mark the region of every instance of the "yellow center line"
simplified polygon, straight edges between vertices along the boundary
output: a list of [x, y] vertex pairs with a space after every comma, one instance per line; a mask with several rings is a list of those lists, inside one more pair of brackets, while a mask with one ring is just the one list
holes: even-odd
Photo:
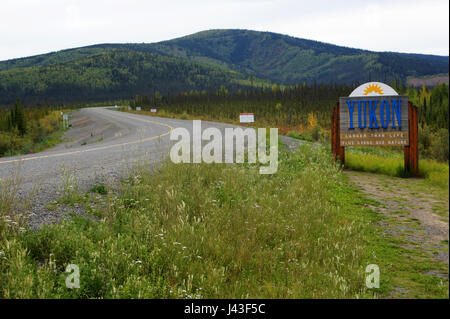
[[168, 127], [170, 129], [168, 132], [158, 135], [134, 141], [104, 146], [88, 149], [61, 153], [45, 155], [23, 158], [11, 160], [0, 161], [0, 164], [4, 164], [32, 160], [38, 159], [58, 157], [88, 152], [101, 150], [128, 145], [140, 143], [148, 141], [155, 139], [160, 138], [169, 134], [175, 128], [167, 124], [155, 121], [148, 120], [122, 114], [122, 116], [135, 120], [146, 122]]

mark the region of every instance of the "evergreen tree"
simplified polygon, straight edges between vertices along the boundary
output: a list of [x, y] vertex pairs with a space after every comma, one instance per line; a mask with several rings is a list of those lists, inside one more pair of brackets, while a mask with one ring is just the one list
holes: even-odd
[[26, 119], [24, 111], [21, 104], [20, 99], [18, 99], [14, 107], [14, 126], [18, 128], [19, 133], [23, 136], [26, 132], [27, 127], [26, 126]]

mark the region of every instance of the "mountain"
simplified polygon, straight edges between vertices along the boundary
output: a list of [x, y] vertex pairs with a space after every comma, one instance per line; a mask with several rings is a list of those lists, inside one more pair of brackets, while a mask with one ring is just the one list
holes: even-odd
[[282, 84], [309, 83], [321, 83], [354, 84], [373, 80], [388, 82], [399, 80], [405, 82], [407, 78], [449, 73], [449, 58], [442, 56], [385, 52], [375, 52], [345, 47], [273, 33], [244, 30], [210, 30], [175, 39], [156, 43], [102, 44], [66, 50], [30, 57], [0, 62], [0, 104], [8, 104], [19, 96], [32, 101], [44, 99], [54, 101], [79, 102], [121, 98], [128, 98], [135, 94], [150, 94], [156, 91], [163, 93], [184, 91], [193, 89], [204, 90], [217, 88], [222, 84], [231, 87], [254, 84], [254, 78]]
[[419, 76], [449, 72], [449, 57], [417, 54], [407, 54], [387, 52], [374, 52], [344, 47], [315, 41], [296, 38], [285, 35], [267, 32], [260, 32], [245, 30], [210, 30], [180, 38], [148, 45], [144, 44], [131, 45], [129, 48], [147, 50], [171, 56], [175, 56], [206, 64], [226, 67], [246, 74], [250, 74], [276, 82], [287, 84], [303, 82], [326, 82], [347, 83], [362, 82], [370, 80], [391, 81], [395, 79], [405, 80], [409, 76]]
[[157, 54], [123, 49], [90, 50], [84, 48], [13, 61], [9, 61], [7, 66], [3, 65], [4, 70], [0, 72], [0, 104], [9, 104], [14, 102], [19, 96], [25, 104], [38, 103], [66, 103], [107, 101], [117, 99], [129, 99], [138, 94], [151, 94], [157, 91], [162, 94], [193, 90], [207, 90], [218, 88], [222, 85], [232, 88], [242, 87], [247, 81], [247, 77], [237, 72], [191, 62], [187, 60], [169, 57]]

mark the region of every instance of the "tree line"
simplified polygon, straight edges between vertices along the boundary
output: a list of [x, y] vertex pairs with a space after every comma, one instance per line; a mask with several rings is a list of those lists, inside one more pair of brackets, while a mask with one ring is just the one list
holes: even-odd
[[[181, 118], [206, 116], [210, 119], [228, 122], [237, 122], [239, 118], [239, 113], [254, 113], [256, 125], [261, 126], [278, 126], [284, 133], [295, 131], [308, 139], [319, 139], [321, 135], [328, 135], [331, 127], [331, 109], [337, 103], [339, 96], [348, 96], [355, 87], [346, 85], [316, 84], [309, 85], [305, 83], [300, 85], [281, 87], [275, 84], [271, 87], [249, 88], [232, 91], [223, 86], [216, 90], [193, 90], [176, 94], [162, 94], [158, 92], [147, 95], [137, 95], [129, 101], [132, 108], [141, 107], [144, 111], [155, 107], [160, 114], [168, 113], [177, 115]], [[400, 94], [409, 96], [410, 101], [418, 107], [419, 115], [419, 141], [422, 155], [444, 161], [448, 161], [449, 155], [448, 139], [449, 119], [449, 84], [443, 84], [430, 88], [425, 87], [419, 88], [407, 87], [400, 81], [390, 84]]]

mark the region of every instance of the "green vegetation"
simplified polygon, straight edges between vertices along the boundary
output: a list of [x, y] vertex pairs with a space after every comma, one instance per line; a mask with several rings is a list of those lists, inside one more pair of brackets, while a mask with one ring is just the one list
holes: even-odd
[[[27, 229], [22, 215], [27, 209], [24, 203], [14, 200], [14, 188], [18, 180], [0, 182], [0, 296], [4, 298], [369, 298], [394, 296], [398, 286], [411, 290], [411, 297], [434, 298], [448, 298], [448, 281], [425, 274], [431, 270], [444, 271], [442, 266], [428, 260], [420, 253], [414, 254], [399, 246], [397, 239], [383, 232], [378, 223], [384, 218], [366, 206], [380, 204], [365, 198], [348, 184], [347, 180], [324, 147], [303, 146], [298, 153], [281, 152], [279, 172], [271, 176], [259, 175], [257, 165], [193, 164], [175, 164], [168, 162], [151, 171], [144, 165], [138, 165], [117, 192], [79, 193], [71, 173], [64, 174], [64, 202], [69, 205], [81, 205], [86, 208], [87, 217], [73, 215], [57, 224], [43, 226], [37, 231]], [[377, 264], [381, 270], [381, 287], [373, 290], [365, 288], [365, 269], [368, 264]], [[80, 289], [67, 289], [65, 268], [70, 263], [80, 267]], [[99, 185], [95, 189], [106, 189], [105, 185]]]
[[137, 94], [151, 95], [156, 91], [174, 94], [184, 91], [197, 90], [214, 91], [224, 84], [231, 92], [240, 88], [268, 86], [271, 82], [286, 85], [303, 83], [352, 84], [376, 80], [387, 82], [405, 82], [407, 77], [447, 73], [449, 66], [448, 57], [427, 55], [375, 52], [354, 49], [272, 33], [241, 30], [212, 30], [164, 42], [149, 44], [103, 44], [0, 62], [0, 105], [10, 105], [19, 97], [25, 105], [40, 103], [62, 104], [89, 103], [118, 99], [127, 99]]
[[[374, 213], [372, 214], [373, 224], [383, 223], [384, 229], [380, 227], [372, 227], [370, 236], [369, 250], [373, 252], [373, 263], [379, 265], [382, 273], [379, 294], [382, 297], [397, 298], [417, 298], [421, 299], [436, 298], [448, 298], [449, 294], [449, 285], [448, 280], [444, 277], [448, 272], [448, 265], [431, 258], [428, 252], [421, 249], [410, 249], [411, 241], [407, 240], [407, 235], [399, 237], [390, 235], [386, 228], [397, 230], [404, 226], [413, 229], [420, 228], [414, 221], [406, 222], [398, 222], [396, 218], [390, 218]], [[448, 251], [448, 245], [444, 249]], [[435, 273], [441, 276], [432, 275]]]
[[[390, 176], [405, 177], [404, 168], [404, 160], [402, 152], [395, 152], [378, 149], [377, 153], [367, 151], [367, 149], [361, 148], [348, 148], [345, 157], [345, 167], [349, 169], [389, 175]], [[440, 163], [433, 160], [421, 159], [419, 163], [419, 174], [427, 180], [431, 184], [449, 188], [449, 165], [444, 163]]]
[[[280, 87], [275, 84], [271, 87], [242, 89], [230, 93], [224, 86], [214, 92], [200, 91], [194, 90], [178, 94], [162, 95], [157, 92], [152, 95], [138, 95], [128, 103], [133, 108], [140, 106], [144, 112], [156, 107], [158, 116], [174, 117], [182, 119], [196, 119], [209, 120], [233, 123], [238, 124], [240, 112], [255, 112], [255, 125], [259, 127], [278, 127], [281, 134], [310, 141], [317, 141], [328, 143], [329, 139], [331, 123], [331, 108], [339, 96], [348, 96], [352, 90], [351, 86], [340, 85], [303, 85]], [[422, 158], [434, 159], [443, 162], [448, 162], [449, 158], [448, 130], [449, 124], [449, 92], [447, 84], [442, 84], [431, 89], [424, 88], [418, 89], [406, 88], [400, 84], [393, 84], [400, 94], [407, 94], [412, 102], [418, 107], [419, 115], [419, 148]]]
[[420, 89], [410, 88], [400, 91], [408, 96], [411, 102], [418, 107], [419, 115], [419, 122], [424, 126], [426, 125], [432, 128], [449, 128], [449, 85], [444, 83], [429, 89], [424, 86]]
[[[428, 180], [422, 179], [404, 179], [377, 174], [348, 171], [345, 174], [364, 188], [366, 194], [369, 198], [369, 202], [361, 205], [369, 204], [373, 212], [368, 212], [368, 217], [372, 216], [372, 225], [370, 237], [368, 250], [373, 252], [372, 262], [380, 265], [381, 281], [380, 294], [392, 298], [448, 298], [448, 265], [443, 261], [448, 250], [448, 240], [441, 241], [434, 239], [430, 232], [429, 225], [422, 222], [412, 216], [423, 218], [433, 218], [430, 214], [431, 210], [441, 216], [443, 221], [448, 225], [448, 209], [449, 197], [448, 188], [430, 184]], [[383, 286], [383, 281], [391, 283]]]
[[[282, 153], [278, 174], [270, 176], [260, 175], [256, 166], [215, 164], [181, 165], [165, 163], [154, 174], [144, 167], [139, 168], [124, 182], [120, 197], [111, 192], [98, 199], [98, 194], [85, 194], [75, 203], [84, 204], [91, 217], [72, 217], [57, 224], [44, 226], [38, 231], [20, 229], [8, 207], [2, 207], [0, 223], [0, 296], [6, 298], [56, 297], [105, 298], [117, 297], [152, 298], [224, 298], [228, 297], [259, 298], [344, 298], [369, 297], [374, 294], [365, 288], [364, 272], [366, 264], [365, 234], [368, 226], [364, 221], [363, 210], [353, 203], [355, 194], [346, 184], [339, 168], [324, 149], [306, 147], [297, 153]], [[65, 268], [69, 263], [78, 264], [81, 274], [80, 289], [69, 290], [65, 286]], [[73, 185], [68, 177], [66, 185]], [[178, 183], [172, 183], [175, 175]]]
[[53, 146], [60, 142], [64, 130], [62, 126], [60, 111], [53, 110], [47, 107], [41, 108], [23, 109], [19, 99], [13, 108], [7, 111], [0, 111], [0, 156], [9, 156], [39, 152], [45, 149]]
[[129, 103], [134, 110], [136, 106], [148, 111], [152, 108], [158, 109], [158, 116], [171, 115], [182, 115], [187, 118], [213, 119], [217, 121], [238, 123], [240, 112], [255, 112], [255, 125], [261, 127], [268, 126], [287, 127], [291, 128], [309, 124], [310, 113], [313, 112], [317, 123], [326, 128], [330, 127], [330, 109], [336, 102], [336, 97], [348, 95], [351, 91], [351, 86], [319, 85], [311, 85], [304, 84], [296, 86], [282, 88], [276, 85], [271, 87], [240, 89], [234, 92], [230, 91], [224, 86], [215, 91], [200, 91], [194, 90], [178, 94], [162, 95], [157, 92], [152, 95], [138, 95]]
[[168, 57], [156, 54], [123, 50], [112, 49], [107, 51], [83, 58], [62, 63], [8, 69], [0, 72], [0, 104], [10, 104], [20, 96], [23, 103], [29, 105], [39, 103], [55, 104], [74, 103], [85, 103], [119, 99], [127, 99], [131, 96], [145, 92], [177, 92], [194, 89], [201, 90], [209, 90], [225, 85], [231, 89], [244, 86], [237, 81], [243, 81], [247, 78], [241, 74], [214, 67], [197, 64], [181, 59]]
[[[50, 210], [74, 206], [83, 207], [86, 215], [68, 214], [61, 223], [43, 226], [37, 231], [28, 229], [25, 215], [29, 210], [29, 200], [17, 198], [19, 175], [0, 181], [0, 298], [365, 298], [398, 296], [398, 287], [408, 290], [408, 297], [448, 298], [448, 280], [428, 275], [434, 271], [448, 274], [448, 267], [431, 259], [424, 251], [405, 248], [407, 241], [386, 231], [404, 227], [418, 227], [418, 220], [408, 217], [407, 200], [398, 209], [388, 212], [389, 217], [375, 212], [370, 207], [383, 207], [384, 203], [366, 198], [352, 187], [324, 146], [303, 146], [298, 153], [280, 152], [279, 172], [271, 176], [260, 176], [256, 165], [176, 165], [168, 162], [151, 170], [146, 165], [138, 166], [117, 190], [98, 181], [87, 193], [81, 193], [75, 176], [64, 168], [60, 199], [45, 206]], [[278, 127], [281, 133], [304, 140], [328, 143], [331, 109], [338, 97], [348, 95], [353, 87], [345, 84], [377, 79], [394, 81], [392, 85], [419, 107], [420, 139], [422, 185], [412, 192], [430, 188], [444, 199], [449, 187], [448, 106], [448, 85], [418, 89], [402, 87], [406, 76], [448, 72], [448, 57], [371, 52], [341, 47], [269, 33], [237, 30], [205, 32], [156, 44], [101, 45], [0, 62], [0, 103], [13, 107], [0, 109], [0, 156], [35, 152], [59, 142], [62, 132], [59, 112], [42, 104], [89, 103], [96, 106], [100, 101], [122, 100], [120, 105], [140, 106], [147, 115], [150, 108], [158, 108], [158, 116], [209, 120], [236, 123], [240, 112], [255, 112], [258, 127]], [[346, 168], [403, 177], [403, 159], [399, 149], [374, 148], [346, 148]], [[377, 263], [382, 272], [380, 289], [370, 290], [365, 287], [365, 266]], [[80, 265], [82, 288], [71, 290], [65, 287], [67, 264]], [[430, 209], [448, 222], [448, 196], [447, 202], [434, 200]], [[17, 97], [27, 97], [21, 101], [36, 108], [23, 108]]]
[[95, 185], [89, 190], [93, 193], [97, 193], [102, 195], [106, 195], [108, 192], [106, 186], [103, 184], [99, 184]]
[[374, 52], [337, 46], [325, 43], [292, 37], [275, 33], [244, 30], [210, 30], [180, 38], [154, 44], [128, 45], [130, 49], [145, 50], [188, 59], [196, 62], [230, 68], [244, 74], [252, 75], [279, 83], [288, 84], [294, 84], [303, 82], [314, 83], [362, 83], [376, 79], [386, 82], [397, 80], [406, 80], [407, 76], [412, 75], [416, 76], [443, 73], [448, 73], [449, 67], [448, 57], [427, 55], [378, 52]]

